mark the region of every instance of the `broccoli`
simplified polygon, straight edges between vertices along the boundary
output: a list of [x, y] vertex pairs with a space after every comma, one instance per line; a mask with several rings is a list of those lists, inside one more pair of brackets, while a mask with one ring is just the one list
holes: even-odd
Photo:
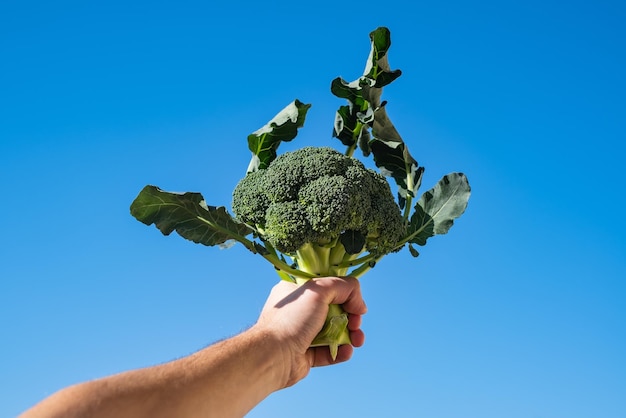
[[[362, 162], [328, 147], [307, 147], [278, 156], [267, 168], [248, 173], [234, 188], [232, 206], [236, 218], [254, 228], [263, 242], [291, 258], [296, 269], [317, 276], [345, 276], [353, 260], [366, 251], [373, 255], [380, 256], [399, 249], [398, 244], [405, 234], [406, 227], [402, 214], [389, 185], [384, 176], [364, 166]], [[332, 353], [336, 355], [336, 346], [331, 345], [337, 338], [341, 344], [349, 342], [346, 329], [347, 317], [339, 307], [335, 306], [330, 310], [327, 322], [328, 326], [313, 344], [330, 345]], [[294, 280], [299, 283], [309, 279], [295, 276]]]
[[[175, 231], [184, 238], [209, 246], [227, 246], [234, 241], [269, 261], [282, 279], [300, 284], [315, 277], [330, 276], [360, 277], [376, 265], [380, 259], [407, 246], [414, 257], [420, 255], [413, 245], [423, 246], [431, 236], [447, 233], [454, 221], [465, 211], [471, 188], [464, 173], [452, 173], [445, 176], [431, 189], [423, 193], [413, 206], [424, 168], [419, 166], [387, 116], [386, 103], [380, 101], [382, 88], [400, 76], [400, 70], [390, 71], [386, 53], [391, 43], [388, 28], [378, 28], [370, 34], [371, 51], [363, 76], [351, 83], [337, 77], [331, 84], [331, 93], [349, 101], [336, 112], [333, 134], [347, 149], [345, 154], [328, 147], [307, 147], [277, 155], [279, 143], [292, 140], [303, 125], [309, 105], [296, 100], [276, 115], [269, 123], [248, 136], [248, 145], [253, 155], [246, 174], [234, 188], [232, 203], [234, 217], [223, 207], [209, 206], [200, 193], [170, 193], [151, 185], [145, 186], [131, 205], [131, 215], [147, 225], [154, 224], [165, 236]], [[331, 305], [323, 328], [313, 342], [312, 346], [328, 346], [334, 359], [339, 345], [350, 343], [346, 314], [339, 305]], [[380, 173], [369, 168], [352, 156], [356, 148], [360, 148], [365, 156], [372, 155]], [[392, 177], [397, 188], [397, 200], [386, 177]]]
[[236, 218], [257, 230], [261, 238], [282, 253], [290, 255], [298, 269], [317, 276], [334, 275], [344, 276], [347, 272], [346, 261], [353, 260], [364, 251], [381, 256], [395, 250], [406, 230], [401, 211], [384, 176], [364, 166], [359, 160], [345, 155], [329, 147], [306, 147], [279, 155], [266, 169], [257, 170], [245, 176], [234, 189], [232, 207]]

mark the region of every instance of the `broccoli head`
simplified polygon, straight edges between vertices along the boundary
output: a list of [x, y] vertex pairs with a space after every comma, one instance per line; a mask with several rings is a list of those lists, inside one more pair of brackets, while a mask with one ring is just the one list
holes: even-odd
[[342, 245], [348, 254], [356, 254], [366, 250], [375, 254], [385, 254], [395, 250], [405, 233], [405, 225], [400, 209], [384, 176], [366, 167], [358, 160], [327, 147], [306, 147], [295, 151], [281, 154], [266, 168], [249, 173], [239, 182], [233, 193], [233, 211], [239, 220], [254, 227], [264, 240], [283, 253], [295, 254], [308, 246], [331, 248]]

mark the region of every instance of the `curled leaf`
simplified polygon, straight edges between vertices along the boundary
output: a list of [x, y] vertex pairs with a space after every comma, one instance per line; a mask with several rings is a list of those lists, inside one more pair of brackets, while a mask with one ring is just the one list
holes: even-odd
[[250, 172], [266, 168], [277, 156], [276, 151], [281, 142], [288, 142], [292, 140], [296, 137], [298, 128], [302, 127], [306, 118], [306, 114], [311, 105], [303, 103], [296, 99], [281, 111], [264, 126], [248, 136], [248, 146], [253, 155], [246, 172]]

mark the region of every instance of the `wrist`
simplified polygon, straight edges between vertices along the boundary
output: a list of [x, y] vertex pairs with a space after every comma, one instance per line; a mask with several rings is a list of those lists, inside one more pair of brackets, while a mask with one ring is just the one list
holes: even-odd
[[309, 363], [306, 359], [305, 353], [299, 353], [297, 349], [293, 346], [293, 341], [285, 341], [278, 332], [270, 328], [257, 323], [243, 334], [247, 334], [252, 340], [255, 347], [255, 351], [259, 354], [263, 363], [269, 365], [271, 372], [269, 377], [272, 383], [273, 392], [293, 385], [306, 376], [310, 367]]
[[269, 329], [258, 324], [256, 324], [240, 335], [250, 346], [253, 352], [252, 355], [259, 366], [260, 377], [265, 381], [265, 387], [268, 388], [268, 394], [287, 387], [291, 372], [292, 357], [287, 346], [276, 333]]

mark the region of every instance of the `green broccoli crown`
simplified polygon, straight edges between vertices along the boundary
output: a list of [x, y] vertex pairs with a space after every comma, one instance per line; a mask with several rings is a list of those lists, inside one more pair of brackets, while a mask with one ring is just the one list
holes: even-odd
[[291, 254], [307, 243], [326, 245], [335, 243], [341, 234], [347, 231], [356, 232], [365, 238], [365, 248], [372, 253], [384, 254], [394, 250], [405, 231], [404, 220], [385, 177], [374, 171], [366, 168], [360, 161], [327, 147], [308, 147], [281, 154], [267, 168], [248, 173], [237, 185], [233, 193], [233, 211], [238, 219], [257, 228], [262, 237], [283, 253]]

